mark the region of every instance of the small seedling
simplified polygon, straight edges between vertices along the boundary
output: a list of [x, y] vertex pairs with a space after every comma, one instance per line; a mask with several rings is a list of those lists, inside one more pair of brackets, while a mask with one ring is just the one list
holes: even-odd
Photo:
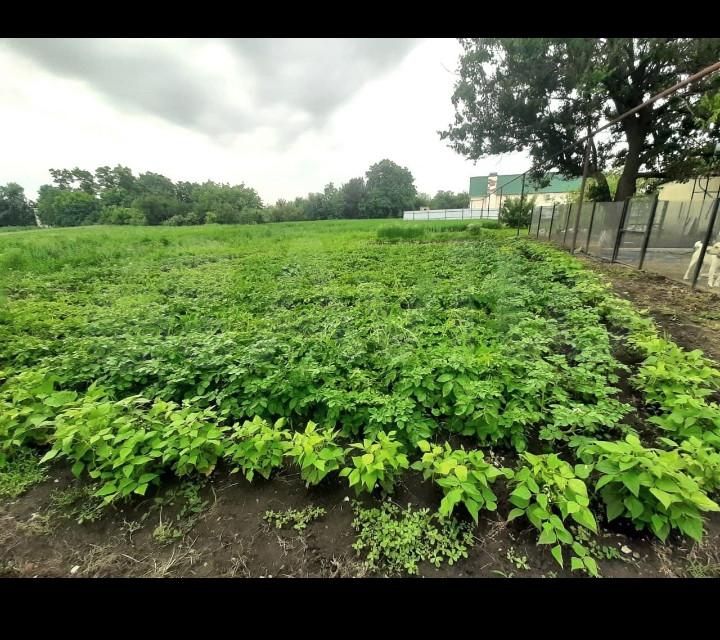
[[525, 555], [520, 556], [515, 553], [515, 549], [511, 547], [507, 552], [506, 556], [509, 561], [519, 570], [530, 570], [530, 567], [528, 563], [527, 558]]
[[270, 510], [265, 512], [263, 519], [272, 524], [277, 528], [284, 528], [292, 524], [292, 528], [300, 533], [305, 530], [308, 524], [317, 519], [322, 517], [326, 514], [326, 510], [321, 507], [307, 507], [301, 510], [289, 509], [283, 512], [277, 512]]

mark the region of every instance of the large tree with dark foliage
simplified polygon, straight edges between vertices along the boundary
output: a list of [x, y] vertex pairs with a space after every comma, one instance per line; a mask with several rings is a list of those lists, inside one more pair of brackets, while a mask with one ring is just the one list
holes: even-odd
[[0, 226], [26, 226], [35, 225], [36, 222], [32, 208], [25, 195], [23, 187], [16, 183], [11, 182], [4, 186], [0, 186]]
[[447, 191], [439, 190], [431, 200], [430, 205], [431, 209], [460, 209], [469, 207], [470, 200], [468, 192], [463, 192], [455, 193], [451, 191]]
[[[568, 176], [582, 175], [584, 145], [580, 144], [554, 158], [565, 147], [585, 136], [588, 127], [593, 129], [632, 108], [643, 104], [647, 99], [720, 59], [720, 38], [570, 38], [482, 38], [460, 40], [464, 51], [460, 58], [459, 75], [452, 98], [456, 113], [454, 122], [441, 135], [457, 151], [472, 159], [514, 151], [528, 151], [533, 163], [531, 177], [539, 182], [553, 168]], [[698, 127], [692, 110], [704, 94], [720, 84], [720, 73], [645, 108], [612, 127], [609, 133], [591, 147], [590, 171], [601, 190], [607, 190], [603, 173], [610, 168], [623, 168], [615, 197], [619, 201], [635, 194], [637, 177], [653, 177], [661, 181], [684, 180], [704, 171], [720, 130]]]
[[370, 167], [366, 173], [366, 193], [361, 203], [361, 211], [364, 217], [394, 217], [401, 216], [403, 211], [413, 209], [417, 193], [412, 174], [407, 168], [400, 166], [388, 159], [384, 159]]
[[342, 218], [357, 218], [361, 217], [361, 204], [366, 194], [366, 187], [364, 177], [359, 177], [351, 179], [341, 187], [342, 205], [343, 208], [342, 213]]

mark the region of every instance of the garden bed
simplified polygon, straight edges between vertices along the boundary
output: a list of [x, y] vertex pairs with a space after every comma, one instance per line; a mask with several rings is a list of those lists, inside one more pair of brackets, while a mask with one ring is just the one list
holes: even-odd
[[437, 226], [417, 236], [386, 232], [382, 221], [340, 221], [248, 227], [165, 229], [83, 229], [10, 234], [0, 241], [3, 300], [0, 310], [0, 450], [5, 460], [0, 476], [0, 569], [4, 575], [283, 576], [423, 575], [428, 576], [632, 576], [711, 575], [717, 573], [720, 523], [713, 500], [720, 486], [718, 407], [713, 400], [720, 374], [698, 354], [684, 351], [659, 335], [653, 323], [622, 300], [573, 257], [502, 231]]

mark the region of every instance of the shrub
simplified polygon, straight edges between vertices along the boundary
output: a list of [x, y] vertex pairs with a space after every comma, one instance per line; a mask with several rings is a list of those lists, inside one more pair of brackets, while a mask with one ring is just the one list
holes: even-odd
[[720, 406], [713, 402], [707, 402], [706, 398], [717, 390], [720, 385], [720, 371], [712, 367], [699, 350], [687, 352], [672, 343], [660, 338], [652, 338], [638, 343], [647, 356], [634, 379], [635, 384], [644, 392], [647, 401], [660, 409], [660, 413], [648, 419], [677, 439], [682, 440], [692, 436], [712, 444], [716, 448], [720, 447]]
[[352, 456], [353, 467], [346, 467], [339, 473], [343, 477], [348, 477], [350, 487], [354, 487], [357, 495], [364, 491], [371, 493], [379, 484], [386, 493], [391, 493], [395, 482], [400, 473], [410, 467], [407, 457], [402, 451], [402, 444], [395, 439], [396, 432], [392, 431], [389, 433], [379, 432], [375, 439], [366, 439], [360, 444], [353, 444], [345, 450], [346, 457], [357, 451], [362, 455]]
[[513, 227], [527, 227], [530, 223], [532, 214], [535, 204], [535, 199], [531, 198], [525, 199], [521, 202], [520, 198], [512, 198], [504, 201], [499, 212], [500, 221], [504, 224]]
[[297, 432], [293, 434], [290, 444], [287, 450], [286, 455], [296, 462], [300, 468], [301, 478], [306, 482], [306, 486], [317, 485], [332, 471], [339, 469], [344, 460], [343, 449], [334, 442], [338, 434], [330, 428], [318, 429], [316, 423], [309, 421], [304, 432]]
[[200, 215], [193, 212], [188, 212], [186, 213], [176, 214], [163, 221], [162, 224], [168, 226], [186, 226], [202, 224], [203, 220]]
[[[29, 370], [20, 373], [7, 380], [0, 388], [0, 461], [25, 447], [47, 444], [53, 435], [55, 416], [64, 408], [76, 404], [78, 396], [76, 392], [55, 390], [56, 377], [49, 375], [48, 370]], [[90, 391], [91, 395], [96, 388], [92, 387]]]
[[255, 473], [259, 473], [264, 479], [269, 479], [273, 470], [281, 466], [288, 436], [288, 432], [282, 429], [285, 421], [282, 417], [272, 426], [257, 416], [251, 421], [245, 421], [242, 426], [234, 425], [231, 437], [231, 444], [227, 445], [225, 451], [225, 457], [229, 458], [233, 464], [238, 465], [231, 472], [242, 471], [248, 481], [252, 481]]
[[252, 209], [247, 209], [240, 212], [238, 218], [238, 222], [241, 224], [258, 224], [263, 222], [263, 218], [260, 210]]
[[672, 529], [677, 529], [697, 541], [702, 540], [703, 528], [702, 512], [720, 511], [720, 507], [708, 498], [696, 481], [684, 472], [686, 465], [679, 453], [645, 448], [635, 435], [627, 435], [624, 441], [611, 442], [595, 441], [579, 444], [578, 455], [585, 461], [595, 461], [595, 469], [601, 474], [594, 489], [600, 494], [607, 508], [607, 515], [609, 522], [622, 516], [630, 519], [638, 530], [649, 529], [664, 542]]
[[210, 475], [223, 451], [221, 436], [225, 429], [214, 425], [217, 416], [210, 410], [194, 411], [188, 406], [180, 407], [175, 403], [156, 400], [146, 412], [140, 409], [149, 402], [141, 397], [130, 397], [118, 402], [100, 401], [91, 394], [86, 394], [78, 406], [67, 409], [57, 417], [53, 446], [42, 459], [47, 461], [56, 457], [63, 457], [73, 462], [72, 471], [78, 477], [85, 471], [102, 484], [96, 495], [103, 498], [106, 503], [135, 494], [144, 495], [151, 484], [157, 484], [161, 473], [167, 468], [180, 477], [196, 473]]
[[508, 469], [499, 469], [486, 462], [481, 451], [453, 450], [447, 442], [444, 446], [432, 445], [426, 441], [422, 441], [417, 444], [423, 454], [422, 459], [413, 464], [412, 468], [423, 472], [424, 479], [432, 478], [443, 490], [444, 497], [440, 504], [439, 513], [442, 517], [449, 517], [457, 504], [464, 504], [476, 524], [478, 523], [478, 514], [481, 509], [495, 511], [497, 507], [497, 498], [490, 486], [501, 476], [512, 478], [512, 471]]
[[556, 545], [550, 551], [560, 566], [564, 567], [563, 546], [571, 548], [575, 555], [571, 557], [571, 570], [582, 570], [593, 576], [598, 576], [597, 564], [588, 551], [572, 534], [565, 524], [569, 516], [579, 525], [593, 533], [597, 533], [597, 525], [589, 506], [587, 488], [583, 479], [589, 475], [591, 467], [587, 465], [577, 465], [574, 470], [568, 463], [560, 459], [557, 454], [536, 455], [526, 452], [521, 455], [523, 466], [516, 472], [511, 484], [513, 490], [509, 500], [514, 506], [509, 515], [508, 521], [524, 515], [540, 533], [538, 544]]
[[720, 492], [720, 452], [702, 440], [693, 436], [691, 436], [679, 444], [669, 438], [660, 438], [661, 442], [677, 452], [683, 460], [685, 470], [698, 484], [703, 490], [710, 494]]
[[101, 211], [99, 221], [100, 224], [120, 225], [143, 225], [148, 224], [142, 211], [131, 207], [125, 207], [114, 205], [104, 207]]

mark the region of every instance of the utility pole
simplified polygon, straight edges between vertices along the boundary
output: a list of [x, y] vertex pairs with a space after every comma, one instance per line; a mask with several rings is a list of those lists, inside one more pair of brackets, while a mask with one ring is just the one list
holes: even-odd
[[590, 126], [588, 126], [588, 134], [585, 148], [583, 166], [583, 172], [580, 193], [580, 200], [574, 226], [574, 230], [571, 250], [571, 254], [575, 252], [578, 233], [585, 192], [586, 183], [588, 175], [590, 151], [592, 140], [592, 136]]

